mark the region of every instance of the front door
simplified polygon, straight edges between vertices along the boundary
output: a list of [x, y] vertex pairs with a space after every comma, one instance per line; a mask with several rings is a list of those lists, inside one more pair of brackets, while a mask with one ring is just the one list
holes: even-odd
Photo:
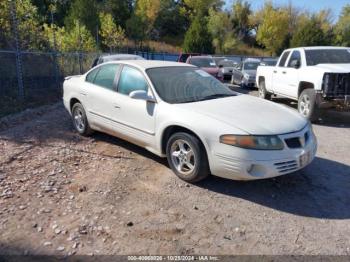
[[118, 82], [118, 94], [119, 120], [124, 135], [137, 142], [137, 143], [145, 146], [154, 144], [155, 138], [155, 120], [157, 105], [156, 103], [132, 98], [128, 96], [132, 91], [143, 90], [149, 92], [150, 96], [152, 94], [148, 83], [144, 75], [140, 70], [128, 65], [124, 65], [120, 74]]

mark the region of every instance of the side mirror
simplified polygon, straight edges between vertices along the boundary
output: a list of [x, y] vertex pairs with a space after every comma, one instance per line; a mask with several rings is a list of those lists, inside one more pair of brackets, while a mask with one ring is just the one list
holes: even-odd
[[129, 95], [129, 97], [134, 99], [143, 100], [150, 102], [156, 102], [156, 101], [153, 96], [149, 96], [147, 92], [143, 90], [135, 90], [137, 91], [132, 91]]
[[220, 68], [223, 68], [223, 65], [221, 64], [220, 63], [218, 67]]
[[298, 60], [293, 60], [291, 63], [291, 67], [296, 68], [294, 69], [298, 69], [300, 66], [300, 61]]

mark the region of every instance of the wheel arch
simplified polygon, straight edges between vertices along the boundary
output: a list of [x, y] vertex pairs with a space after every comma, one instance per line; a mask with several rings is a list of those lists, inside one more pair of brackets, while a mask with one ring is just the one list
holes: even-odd
[[163, 131], [161, 137], [161, 152], [162, 154], [166, 154], [166, 148], [167, 142], [171, 136], [172, 135], [175, 133], [182, 132], [190, 134], [194, 136], [200, 141], [201, 145], [205, 151], [208, 157], [207, 148], [207, 147], [203, 141], [200, 137], [200, 136], [196, 134], [197, 133], [188, 128], [178, 125], [169, 125], [171, 126], [167, 126]]
[[259, 87], [261, 82], [264, 81], [265, 82], [265, 86], [266, 84], [265, 77], [263, 76], [259, 76], [258, 79], [258, 87]]
[[70, 99], [69, 106], [71, 112], [72, 110], [72, 109], [74, 105], [74, 104], [79, 103], [81, 103], [80, 100], [74, 97]]
[[314, 84], [310, 82], [305, 81], [301, 81], [299, 84], [298, 89], [298, 98], [299, 98], [301, 93], [306, 89], [314, 89]]

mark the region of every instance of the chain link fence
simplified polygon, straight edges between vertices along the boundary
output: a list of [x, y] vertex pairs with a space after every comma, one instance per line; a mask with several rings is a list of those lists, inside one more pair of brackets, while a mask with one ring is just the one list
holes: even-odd
[[[40, 38], [35, 34], [40, 34], [41, 27], [32, 23], [27, 21], [30, 17], [28, 10], [16, 9], [16, 1], [8, 1], [8, 9], [1, 21], [0, 36], [0, 94], [1, 98], [0, 107], [0, 117], [9, 113], [15, 112], [29, 107], [51, 103], [60, 99], [62, 95], [62, 84], [66, 76], [73, 75], [82, 74], [91, 68], [94, 59], [102, 53], [87, 53], [79, 51], [73, 52], [58, 52], [55, 34], [53, 32], [53, 47], [49, 47], [50, 40]], [[139, 55], [148, 60], [177, 61], [179, 54], [174, 53], [139, 51], [131, 47], [127, 46], [117, 51], [120, 53], [130, 53]], [[225, 55], [236, 62], [244, 60], [245, 56]], [[53, 24], [54, 18], [51, 12], [51, 21]], [[42, 51], [28, 51], [29, 49]]]

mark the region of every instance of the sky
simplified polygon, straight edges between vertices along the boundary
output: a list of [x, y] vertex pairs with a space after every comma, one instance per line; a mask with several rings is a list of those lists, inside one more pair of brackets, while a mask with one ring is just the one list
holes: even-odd
[[[337, 20], [342, 8], [345, 4], [350, 4], [350, 0], [290, 0], [294, 6], [298, 7], [296, 8], [306, 9], [311, 11], [316, 12], [322, 9], [331, 8], [334, 22]], [[265, 0], [248, 0], [248, 2], [250, 2], [253, 9], [254, 10], [260, 9], [264, 4]], [[273, 0], [272, 2], [277, 5], [284, 5], [289, 3], [289, 0]], [[225, 8], [230, 8], [234, 0], [225, 0], [226, 3]]]

